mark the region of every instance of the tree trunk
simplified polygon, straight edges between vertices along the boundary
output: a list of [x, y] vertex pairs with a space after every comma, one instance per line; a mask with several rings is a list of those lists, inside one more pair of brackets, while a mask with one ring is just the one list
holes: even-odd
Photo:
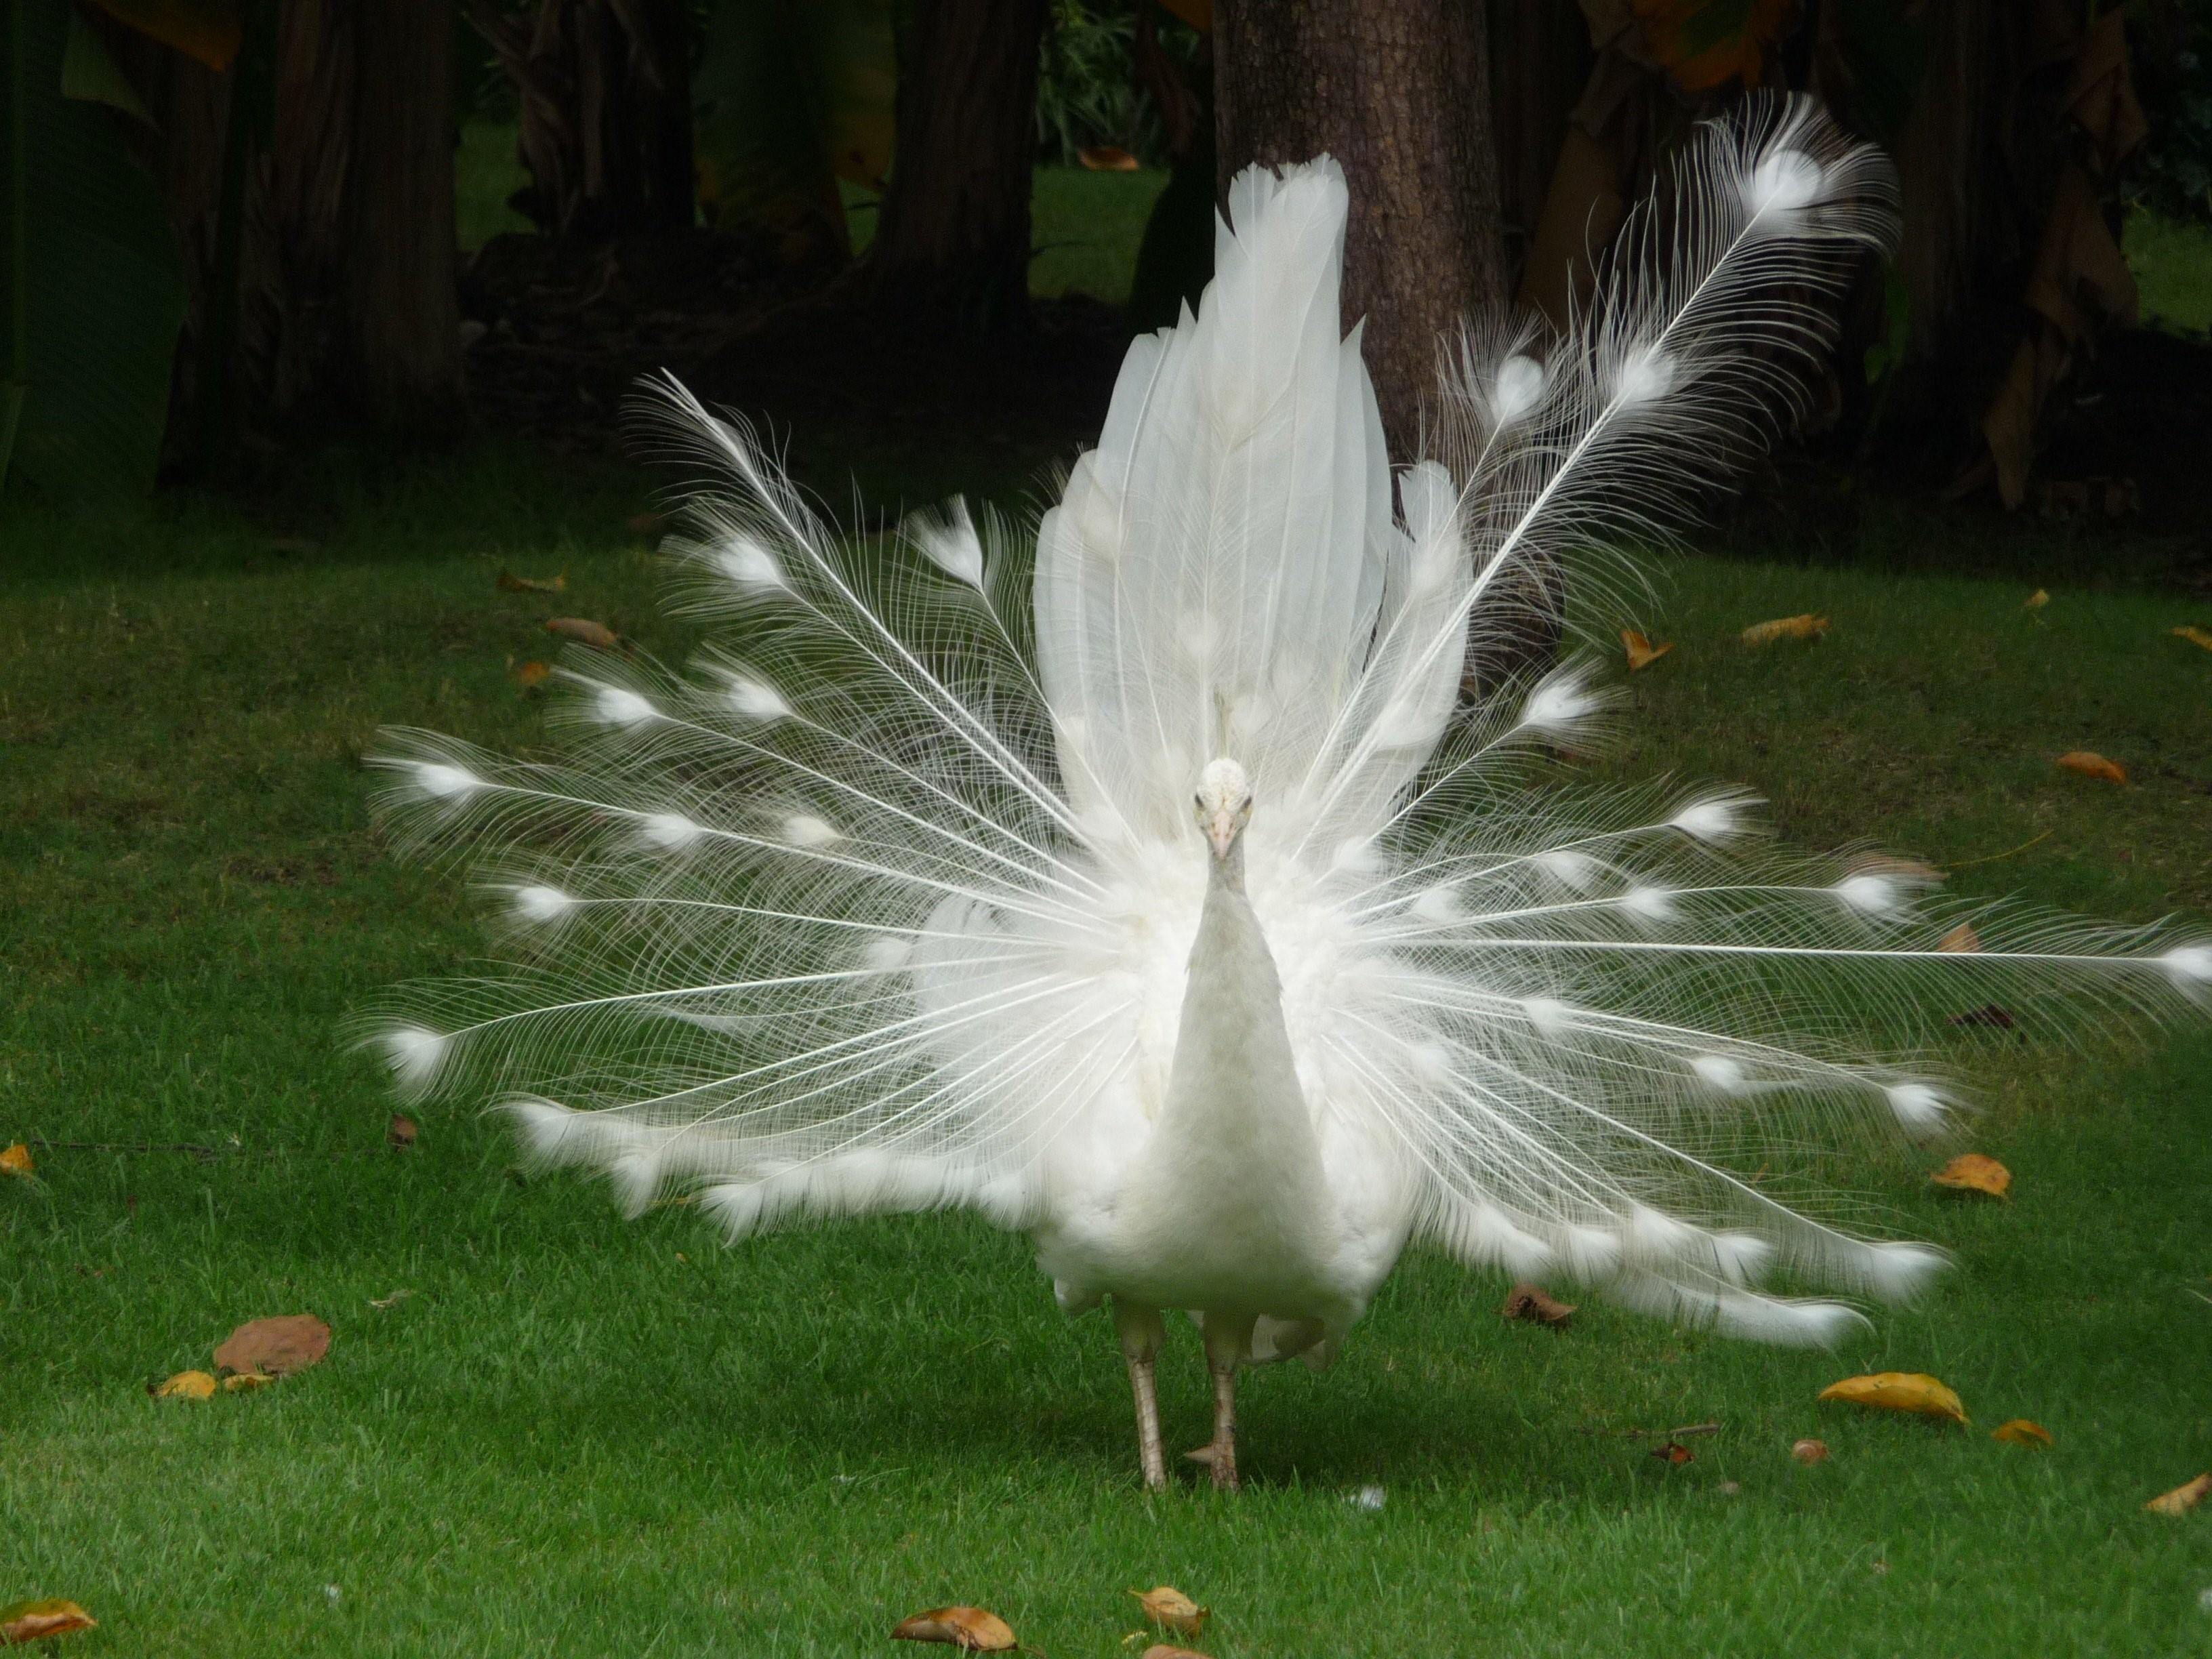
[[1026, 317], [1037, 73], [1044, 15], [1043, 0], [921, 0], [898, 82], [895, 158], [877, 234], [856, 279], [878, 308], [926, 316], [943, 325], [973, 331], [1017, 325]]
[[1365, 354], [1394, 450], [1412, 453], [1435, 381], [1438, 345], [1473, 308], [1500, 301], [1505, 289], [1484, 8], [1478, 0], [1364, 0], [1351, 6], [1316, 0], [1223, 0], [1214, 8], [1219, 186], [1248, 164], [1299, 162], [1327, 151], [1343, 164], [1352, 191], [1343, 289], [1346, 323], [1366, 317]]

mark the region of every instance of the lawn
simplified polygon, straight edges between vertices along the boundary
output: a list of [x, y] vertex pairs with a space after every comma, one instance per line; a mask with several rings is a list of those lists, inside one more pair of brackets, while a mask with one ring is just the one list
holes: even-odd
[[[2168, 1653], [2212, 1650], [2212, 1509], [2172, 1521], [2142, 1503], [2212, 1465], [2212, 1036], [2045, 1049], [1960, 1036], [1988, 1105], [1969, 1142], [2015, 1170], [2012, 1202], [1939, 1198], [1919, 1157], [1850, 1172], [1905, 1231], [1953, 1248], [1960, 1269], [1930, 1298], [1837, 1356], [1747, 1348], [1589, 1304], [1565, 1334], [1498, 1320], [1504, 1284], [1409, 1260], [1332, 1374], [1255, 1373], [1241, 1401], [1248, 1492], [1140, 1494], [1122, 1371], [1107, 1322], [1063, 1320], [1018, 1240], [944, 1218], [874, 1222], [723, 1245], [683, 1209], [625, 1224], [595, 1186], [520, 1176], [498, 1127], [464, 1109], [422, 1112], [416, 1151], [385, 1147], [391, 1100], [374, 1066], [336, 1037], [347, 1008], [397, 978], [460, 969], [479, 948], [461, 878], [389, 862], [368, 826], [359, 757], [384, 722], [429, 725], [501, 746], [544, 743], [544, 710], [510, 669], [549, 652], [548, 615], [592, 616], [662, 653], [687, 641], [654, 613], [641, 478], [490, 449], [447, 463], [319, 463], [265, 498], [169, 501], [92, 520], [10, 512], [0, 586], [1, 1139], [33, 1142], [39, 1182], [0, 1179], [0, 1597], [72, 1595], [102, 1621], [74, 1653], [883, 1654], [895, 1619], [947, 1601], [988, 1604], [1052, 1659], [1134, 1653], [1133, 1587], [1173, 1583], [1216, 1609], [1200, 1646], [1213, 1656]], [[1601, 772], [1738, 779], [1770, 795], [1786, 835], [1820, 846], [1869, 836], [1955, 868], [1957, 890], [2034, 896], [2124, 919], [2212, 910], [2212, 656], [2166, 631], [2212, 615], [2159, 592], [2062, 587], [2027, 611], [2029, 586], [1681, 558], [1644, 624], [1676, 648], [1632, 681], [1629, 738]], [[146, 1380], [194, 1365], [241, 1319], [307, 1310], [336, 1329], [328, 1361], [267, 1391], [194, 1404], [149, 1401]], [[1964, 1395], [1971, 1431], [1815, 1404], [1826, 1382], [1878, 1368], [1936, 1371]], [[1170, 1434], [1202, 1438], [1204, 1373], [1186, 1328], [1163, 1371]], [[1825, 643], [1753, 653], [1735, 640], [1745, 623], [1811, 609], [1834, 619]], [[1626, 1431], [1711, 1422], [1692, 1463], [1670, 1468]], [[2052, 757], [2086, 746], [2128, 765], [2124, 788], [2058, 771]], [[2020, 1415], [2051, 1429], [2049, 1452], [1994, 1443], [1988, 1429]], [[560, 599], [497, 591], [500, 569], [569, 579]], [[1801, 1468], [1788, 1449], [1811, 1434], [1834, 1456]]]

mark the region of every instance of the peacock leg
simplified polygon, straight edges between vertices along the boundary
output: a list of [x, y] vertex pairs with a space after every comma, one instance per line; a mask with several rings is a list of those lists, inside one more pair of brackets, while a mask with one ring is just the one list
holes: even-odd
[[1204, 1340], [1215, 1402], [1214, 1435], [1209, 1445], [1187, 1455], [1210, 1467], [1214, 1487], [1234, 1492], [1239, 1487], [1235, 1447], [1235, 1388], [1237, 1370], [1249, 1355], [1255, 1320], [1251, 1316], [1238, 1316], [1209, 1312], [1203, 1316]]
[[1164, 1490], [1167, 1483], [1155, 1382], [1156, 1360], [1164, 1336], [1163, 1322], [1158, 1310], [1134, 1305], [1116, 1297], [1114, 1313], [1134, 1395], [1144, 1486], [1149, 1491]]

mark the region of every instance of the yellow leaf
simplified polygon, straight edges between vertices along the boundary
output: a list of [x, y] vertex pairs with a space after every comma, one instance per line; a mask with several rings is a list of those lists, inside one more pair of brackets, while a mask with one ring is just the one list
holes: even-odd
[[2199, 627], [2185, 625], [2173, 628], [2169, 631], [2175, 636], [2185, 640], [2208, 650], [2212, 650], [2212, 631]]
[[16, 1142], [0, 1151], [0, 1172], [16, 1176], [31, 1176], [36, 1165], [26, 1144]]
[[2029, 1419], [2011, 1419], [1992, 1431], [1991, 1437], [1996, 1441], [2040, 1449], [2051, 1447], [2054, 1438], [2046, 1429]]
[[98, 1623], [79, 1604], [69, 1600], [56, 1598], [21, 1601], [0, 1608], [0, 1645], [25, 1644], [95, 1627]]
[[234, 1372], [263, 1372], [273, 1376], [285, 1376], [319, 1363], [327, 1352], [331, 1340], [330, 1326], [311, 1314], [267, 1317], [240, 1325], [216, 1351], [214, 1358], [219, 1370]]
[[2208, 1472], [2177, 1488], [2148, 1501], [2144, 1506], [2147, 1510], [2168, 1516], [2179, 1516], [2195, 1508], [2212, 1493], [2212, 1472]]
[[537, 579], [518, 576], [505, 569], [501, 569], [495, 579], [495, 585], [502, 592], [559, 593], [566, 589], [565, 572], [550, 579]]
[[1964, 1425], [1969, 1420], [1957, 1394], [1936, 1377], [1925, 1374], [1885, 1372], [1846, 1378], [1823, 1389], [1818, 1397], [1823, 1401], [1835, 1400], [1885, 1410], [1939, 1417]]
[[602, 623], [585, 618], [560, 617], [549, 619], [544, 625], [546, 631], [575, 640], [597, 649], [611, 650], [617, 645], [617, 635]]
[[2060, 767], [2086, 776], [2118, 784], [2127, 782], [2127, 773], [2123, 766], [2092, 751], [2069, 751], [2058, 757], [2056, 763]]
[[222, 1382], [225, 1393], [235, 1393], [257, 1389], [267, 1386], [276, 1380], [273, 1376], [258, 1370], [237, 1373], [226, 1376]]
[[1196, 1605], [1192, 1600], [1173, 1587], [1160, 1585], [1148, 1591], [1132, 1590], [1128, 1593], [1138, 1599], [1146, 1614], [1159, 1626], [1180, 1635], [1195, 1637], [1200, 1634], [1211, 1609]]
[[1963, 953], [1980, 952], [1984, 948], [1977, 933], [1970, 922], [1961, 922], [1944, 935], [1936, 948], [1941, 951]]
[[1784, 639], [1817, 640], [1824, 636], [1830, 625], [1827, 617], [1813, 613], [1763, 622], [1744, 629], [1741, 638], [1747, 646], [1760, 646]]
[[1808, 1466], [1827, 1460], [1830, 1455], [1829, 1449], [1824, 1441], [1814, 1437], [1796, 1440], [1791, 1448], [1791, 1457], [1799, 1463]]
[[213, 1397], [217, 1387], [216, 1378], [208, 1372], [195, 1370], [179, 1373], [155, 1385], [150, 1391], [155, 1399], [208, 1400]]
[[900, 1622], [891, 1632], [891, 1638], [953, 1644], [967, 1651], [1000, 1652], [1013, 1650], [1018, 1644], [1014, 1632], [1002, 1619], [987, 1610], [974, 1607], [955, 1606], [921, 1612]]
[[1139, 162], [1135, 156], [1125, 149], [1113, 145], [1082, 146], [1078, 152], [1078, 158], [1084, 169], [1097, 171], [1132, 172], [1139, 170]]
[[2033, 611], [2039, 610], [2048, 604], [2050, 597], [2046, 590], [2039, 589], [2023, 603], [2023, 609]]
[[2002, 1164], [1984, 1155], [1969, 1152], [1958, 1155], [1929, 1176], [1932, 1183], [1954, 1190], [1979, 1192], [2000, 1198], [2007, 1196], [2011, 1180], [2010, 1171]]
[[514, 671], [517, 681], [526, 690], [533, 690], [541, 685], [550, 678], [552, 671], [547, 664], [542, 661], [532, 659], [522, 663]]
[[1625, 648], [1627, 665], [1631, 672], [1639, 671], [1674, 649], [1673, 641], [1662, 642], [1655, 646], [1644, 634], [1633, 629], [1623, 629], [1620, 634]]

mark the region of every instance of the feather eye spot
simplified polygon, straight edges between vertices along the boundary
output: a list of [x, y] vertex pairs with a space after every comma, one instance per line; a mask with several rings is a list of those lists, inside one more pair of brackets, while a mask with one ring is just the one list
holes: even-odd
[[1499, 366], [1493, 379], [1490, 402], [1492, 423], [1501, 430], [1519, 423], [1534, 412], [1545, 395], [1547, 379], [1544, 365], [1528, 355], [1517, 353], [1508, 356]]
[[416, 762], [410, 767], [415, 787], [434, 799], [460, 801], [488, 787], [483, 780], [466, 769], [449, 763]]
[[712, 550], [711, 557], [715, 568], [733, 585], [750, 591], [763, 591], [787, 586], [783, 568], [773, 550], [756, 538], [736, 535]]
[[1908, 1081], [1886, 1086], [1884, 1092], [1887, 1102], [1900, 1127], [1915, 1140], [1927, 1140], [1938, 1135], [1948, 1124], [1951, 1103], [1939, 1090], [1925, 1082]]
[[906, 937], [892, 934], [884, 934], [869, 941], [865, 949], [864, 960], [870, 971], [886, 974], [901, 971], [908, 966], [911, 957], [911, 943]]
[[1447, 924], [1461, 919], [1465, 914], [1455, 886], [1446, 882], [1426, 889], [1415, 898], [1410, 908], [1413, 915], [1420, 921], [1434, 924]]
[[1640, 920], [1650, 922], [1659, 922], [1674, 919], [1677, 914], [1673, 893], [1665, 889], [1652, 884], [1633, 888], [1621, 896], [1620, 902], [1623, 909]]
[[1590, 855], [1573, 849], [1559, 848], [1538, 855], [1534, 861], [1545, 874], [1570, 890], [1579, 892], [1587, 890], [1595, 884], [1600, 872], [1599, 863]]
[[775, 688], [759, 679], [744, 675], [731, 674], [726, 680], [726, 700], [732, 711], [745, 720], [766, 722], [787, 717], [793, 712], [788, 703]]
[[635, 731], [660, 720], [660, 713], [647, 697], [628, 688], [596, 683], [591, 686], [591, 717], [600, 724]]
[[810, 849], [825, 847], [842, 839], [842, 832], [819, 816], [797, 812], [786, 817], [782, 824], [783, 839], [794, 847]]
[[1652, 404], [1665, 397], [1674, 386], [1676, 374], [1675, 362], [1670, 355], [1655, 346], [1643, 345], [1629, 349], [1617, 366], [1613, 378], [1613, 400], [1625, 409]]
[[1826, 172], [1820, 162], [1801, 150], [1784, 149], [1760, 158], [1744, 184], [1744, 205], [1753, 219], [1766, 214], [1790, 214], [1808, 208], [1820, 199], [1826, 185]]
[[679, 813], [662, 812], [646, 815], [640, 822], [640, 832], [648, 846], [665, 851], [678, 851], [689, 847], [704, 834], [702, 827], [692, 819]]
[[1831, 890], [1850, 910], [1869, 916], [1893, 916], [1901, 908], [1901, 896], [1896, 883], [1882, 876], [1869, 872], [1850, 876], [1836, 884]]
[[1718, 1054], [1701, 1054], [1690, 1061], [1691, 1069], [1700, 1080], [1716, 1093], [1730, 1097], [1740, 1097], [1750, 1092], [1750, 1080], [1741, 1065], [1731, 1058]]
[[917, 526], [916, 538], [925, 556], [954, 579], [971, 587], [981, 588], [984, 575], [984, 554], [964, 499], [955, 497], [946, 507], [940, 520], [924, 520]]
[[1524, 1018], [1539, 1034], [1547, 1037], [1559, 1037], [1571, 1030], [1573, 1011], [1566, 1003], [1554, 999], [1538, 996], [1522, 999], [1520, 1006]]
[[1565, 732], [1603, 708], [1605, 699], [1591, 690], [1579, 671], [1550, 679], [1533, 691], [1523, 706], [1520, 726], [1554, 732]]
[[394, 1027], [382, 1033], [379, 1039], [387, 1065], [399, 1085], [410, 1092], [427, 1088], [442, 1067], [451, 1045], [449, 1036], [424, 1027], [411, 1024]]
[[514, 888], [510, 897], [515, 915], [524, 921], [538, 924], [550, 923], [562, 919], [574, 908], [576, 901], [565, 892], [546, 884], [532, 884]]
[[2169, 951], [2158, 959], [2176, 983], [2183, 987], [2212, 985], [2212, 944], [2180, 946]]
[[1745, 829], [1745, 802], [1734, 797], [1712, 797], [1694, 801], [1679, 810], [1668, 822], [1669, 827], [1709, 845], [1719, 845], [1735, 838]]

